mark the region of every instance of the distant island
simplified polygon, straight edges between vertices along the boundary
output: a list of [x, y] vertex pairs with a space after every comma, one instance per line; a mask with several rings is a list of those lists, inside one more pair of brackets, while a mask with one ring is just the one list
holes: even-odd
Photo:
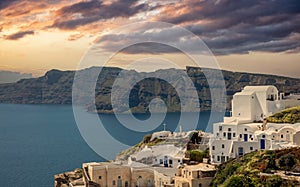
[[21, 79], [27, 79], [32, 78], [32, 74], [28, 73], [24, 73], [8, 71], [0, 71], [0, 84], [9, 83], [14, 83], [20, 80]]
[[[75, 71], [70, 71], [50, 70], [43, 76], [37, 78], [23, 79], [16, 83], [0, 84], [0, 103], [33, 104], [72, 104], [72, 87]], [[149, 110], [148, 105], [153, 98], [160, 97], [166, 104], [168, 108], [168, 112], [181, 112], [180, 100], [176, 91], [168, 82], [155, 78], [148, 78], [137, 83], [132, 90], [129, 98], [131, 111], [135, 113], [147, 113]], [[300, 79], [272, 75], [238, 72], [234, 72], [222, 70], [225, 82], [227, 99], [226, 109], [230, 111], [230, 102], [234, 93], [239, 92], [245, 85], [266, 85], [271, 84], [277, 87], [280, 92], [289, 93], [300, 92]], [[96, 90], [96, 111], [84, 92], [78, 96], [83, 105], [85, 105], [88, 111], [102, 113], [113, 113], [110, 97], [112, 86], [116, 78], [123, 69], [112, 67], [103, 67], [101, 74], [98, 78]], [[192, 81], [198, 93], [200, 109], [202, 111], [207, 110], [211, 110], [211, 100], [210, 89], [202, 69], [197, 67], [186, 67], [185, 71]], [[129, 72], [128, 79], [133, 79], [139, 77], [143, 74], [153, 75], [153, 77], [162, 74], [167, 74], [171, 78], [173, 83], [180, 86], [181, 80], [179, 76], [182, 70], [176, 69], [164, 69], [149, 73], [137, 72], [133, 70], [123, 70]], [[86, 80], [93, 80], [88, 75], [92, 72], [99, 72], [99, 67], [92, 67], [80, 71], [83, 75], [87, 75]], [[127, 112], [121, 107], [116, 110], [121, 113]], [[213, 72], [217, 70], [211, 69], [204, 69]], [[183, 91], [186, 88], [182, 86]]]

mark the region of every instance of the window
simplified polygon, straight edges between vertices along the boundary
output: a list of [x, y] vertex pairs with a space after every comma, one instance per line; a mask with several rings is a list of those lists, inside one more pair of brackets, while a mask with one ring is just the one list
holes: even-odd
[[246, 131], [247, 131], [247, 128], [243, 129]]
[[222, 126], [219, 126], [219, 131], [222, 131]]
[[233, 137], [237, 136], [236, 135], [236, 133], [233, 133]]
[[102, 176], [99, 176], [98, 179], [101, 180], [102, 178]]
[[125, 187], [129, 187], [129, 185], [128, 181], [125, 181]]
[[121, 176], [118, 176], [118, 179], [121, 179]]
[[112, 182], [112, 185], [115, 185], [116, 183], [114, 179]]
[[220, 161], [220, 156], [217, 156], [217, 161]]
[[160, 164], [163, 164], [163, 159], [160, 159]]
[[226, 137], [226, 133], [224, 131], [223, 136], [224, 137]]
[[242, 138], [242, 134], [240, 134], [239, 137]]
[[169, 164], [173, 164], [172, 160], [169, 160]]
[[252, 145], [250, 148], [250, 151], [254, 150], [253, 149]]
[[228, 161], [229, 160], [229, 156], [226, 156], [226, 160]]
[[212, 155], [212, 159], [216, 158], [214, 157], [216, 156]]
[[285, 131], [288, 133], [289, 133], [289, 131]]
[[262, 135], [262, 138], [265, 138], [265, 135]]
[[202, 187], [202, 184], [200, 182], [198, 187]]
[[219, 133], [216, 133], [216, 136], [219, 136]]
[[231, 128], [228, 128], [228, 131], [231, 131]]
[[281, 134], [281, 138], [283, 138], [283, 134]]
[[212, 150], [215, 150], [215, 146], [212, 146]]
[[180, 163], [180, 160], [178, 160], [178, 163]]
[[191, 172], [189, 172], [189, 176], [191, 176]]
[[226, 145], [222, 144], [222, 148], [225, 148], [225, 146]]

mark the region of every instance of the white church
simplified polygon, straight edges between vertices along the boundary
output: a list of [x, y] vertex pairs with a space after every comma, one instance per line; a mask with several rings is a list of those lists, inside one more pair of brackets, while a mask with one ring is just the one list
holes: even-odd
[[217, 164], [224, 162], [231, 158], [235, 158], [256, 150], [270, 150], [296, 146], [300, 146], [300, 124], [281, 124], [267, 123], [264, 119], [286, 108], [300, 105], [300, 95], [294, 95], [286, 97], [283, 93], [278, 93], [276, 86], [247, 86], [240, 92], [234, 94], [232, 101], [232, 112], [231, 117], [224, 117], [224, 121], [219, 123], [215, 123], [213, 127], [213, 136], [210, 140], [209, 145], [211, 161], [212, 163]]

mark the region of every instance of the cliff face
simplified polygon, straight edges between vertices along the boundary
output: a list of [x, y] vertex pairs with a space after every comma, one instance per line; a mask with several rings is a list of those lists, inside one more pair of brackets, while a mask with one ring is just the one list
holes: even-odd
[[[52, 70], [47, 72], [44, 76], [38, 78], [24, 79], [12, 84], [0, 84], [0, 103], [37, 104], [72, 104], [72, 87], [75, 71], [66, 71]], [[181, 110], [180, 100], [176, 91], [171, 84], [176, 85], [178, 92], [188, 92], [187, 88], [184, 87], [183, 82], [182, 70], [169, 69], [165, 70], [160, 70], [149, 73], [141, 73], [134, 71], [126, 71], [125, 81], [134, 82], [144, 76], [150, 77], [137, 82], [131, 90], [129, 97], [129, 104], [132, 112], [143, 113], [149, 110], [149, 104], [151, 100], [158, 97], [165, 101], [169, 112], [177, 112]], [[300, 79], [289, 78], [285, 77], [269, 75], [247, 73], [222, 71], [225, 80], [227, 99], [227, 103], [226, 108], [229, 109], [232, 96], [235, 92], [240, 91], [245, 85], [266, 85], [271, 84], [276, 86], [280, 92], [300, 92]], [[111, 90], [116, 78], [123, 69], [117, 68], [104, 67], [98, 79], [96, 89], [96, 108], [97, 112], [109, 113], [112, 112], [111, 99]], [[211, 110], [211, 98], [210, 89], [202, 68], [187, 67], [186, 71], [198, 93], [198, 98], [184, 98], [193, 101], [199, 98], [200, 110]], [[122, 95], [125, 88], [120, 85], [117, 89], [118, 107], [116, 112], [126, 112], [126, 107], [122, 105], [124, 95]], [[89, 110], [94, 110], [90, 100], [86, 95], [87, 94], [84, 90], [80, 95], [76, 95], [76, 99], [80, 100], [81, 104], [86, 104]], [[99, 68], [95, 67], [79, 71], [84, 77], [83, 81], [89, 81], [94, 79], [88, 75], [99, 71]], [[167, 81], [156, 77], [169, 77]], [[214, 74], [214, 69], [204, 69]], [[183, 106], [188, 112], [188, 102], [187, 106]], [[215, 87], [219, 87], [216, 83]]]

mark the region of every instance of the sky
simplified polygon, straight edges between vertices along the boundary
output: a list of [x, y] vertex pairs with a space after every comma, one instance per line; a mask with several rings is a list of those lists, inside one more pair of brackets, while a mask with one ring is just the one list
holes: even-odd
[[[190, 50], [197, 53], [197, 38], [201, 39], [215, 57], [220, 67], [225, 70], [274, 74], [300, 78], [300, 4], [299, 0], [174, 0], [166, 1], [136, 0], [82, 0], [0, 0], [0, 71], [12, 71], [24, 73], [31, 73], [35, 76], [40, 76], [50, 69], [75, 70], [89, 48], [98, 44], [104, 54], [114, 54], [119, 47], [125, 45], [129, 40], [138, 41], [146, 39], [160, 41], [164, 43], [172, 40], [177, 45], [186, 45], [191, 46]], [[109, 65], [124, 67], [135, 60], [147, 57], [157, 59], [165, 58], [182, 66], [191, 65], [182, 52], [169, 46], [146, 43], [144, 44], [128, 47], [118, 53]], [[140, 71], [152, 70], [154, 68], [166, 68], [158, 61], [146, 60]], [[156, 22], [167, 23], [163, 27], [156, 29], [151, 28], [149, 22]], [[188, 37], [179, 32], [178, 26], [194, 34], [195, 37]], [[133, 23], [142, 23], [133, 29], [125, 26]], [[104, 59], [94, 59], [89, 65], [99, 65], [99, 61]]]

